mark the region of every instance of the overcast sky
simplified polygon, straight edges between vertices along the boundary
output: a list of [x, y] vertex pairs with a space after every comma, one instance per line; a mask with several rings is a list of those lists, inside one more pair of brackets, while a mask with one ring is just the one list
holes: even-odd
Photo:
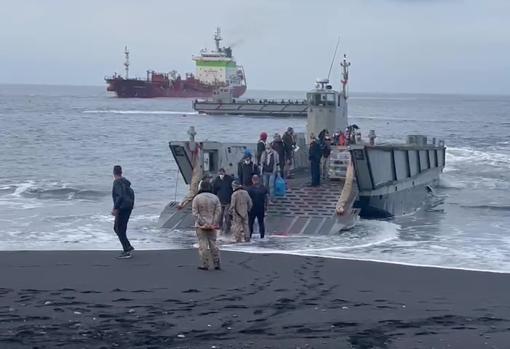
[[[166, 71], [176, 69], [182, 73], [195, 70], [191, 57], [202, 48], [213, 46], [212, 36], [217, 25], [222, 27], [225, 44], [234, 43], [234, 56], [245, 69], [249, 87], [254, 89], [307, 90], [317, 77], [326, 77], [338, 35], [342, 37], [339, 53], [346, 53], [352, 62], [350, 91], [385, 92], [468, 93], [510, 94], [510, 0], [234, 0], [94, 0], [80, 1], [58, 0], [2, 0], [0, 28], [0, 83], [33, 83], [87, 85], [102, 85], [104, 76], [122, 70], [124, 44], [130, 47], [132, 75], [144, 76], [147, 69]], [[334, 69], [332, 79], [338, 81], [338, 69]]]

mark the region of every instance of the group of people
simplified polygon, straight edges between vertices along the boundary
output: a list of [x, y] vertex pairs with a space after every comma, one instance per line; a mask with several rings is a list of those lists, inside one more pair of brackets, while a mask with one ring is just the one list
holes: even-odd
[[250, 241], [253, 233], [254, 221], [258, 220], [260, 237], [264, 239], [265, 231], [264, 218], [267, 207], [267, 189], [260, 182], [259, 176], [255, 174], [251, 177], [252, 185], [246, 189], [239, 181], [233, 179], [230, 175], [226, 174], [224, 169], [220, 169], [218, 175], [212, 182], [206, 179], [202, 180], [199, 185], [199, 190], [192, 202], [192, 213], [196, 220], [195, 224], [198, 241], [200, 261], [199, 270], [209, 270], [209, 259], [211, 259], [215, 269], [220, 270], [219, 250], [216, 244], [217, 232], [220, 228], [226, 235], [231, 231], [234, 237], [234, 242], [241, 242]]
[[292, 127], [289, 127], [282, 136], [278, 133], [275, 133], [271, 142], [268, 139], [268, 133], [262, 132], [257, 143], [255, 159], [250, 150], [246, 150], [238, 166], [238, 174], [240, 182], [243, 186], [249, 187], [252, 183], [252, 176], [256, 175], [262, 178], [263, 184], [268, 191], [270, 196], [273, 197], [275, 193], [275, 183], [278, 177], [283, 179], [291, 177], [291, 170], [293, 165], [294, 155], [294, 151], [296, 148], [296, 136]]
[[329, 131], [325, 129], [321, 131], [317, 137], [313, 134], [310, 135], [309, 154], [311, 181], [311, 186], [320, 186], [321, 177], [324, 181], [329, 176], [328, 172], [330, 161], [330, 157], [333, 146], [347, 146], [350, 144], [355, 144], [360, 142], [361, 136], [357, 125], [354, 124], [349, 126], [343, 131], [338, 131], [333, 134], [333, 137], [330, 136]]
[[290, 126], [282, 137], [277, 132], [273, 137], [273, 141], [268, 143], [268, 135], [264, 131], [260, 135], [254, 160], [251, 151], [247, 149], [238, 165], [238, 180], [226, 173], [225, 169], [221, 168], [216, 178], [211, 181], [204, 177], [199, 185], [199, 190], [192, 202], [192, 213], [196, 219], [195, 225], [199, 242], [199, 252], [201, 263], [198, 269], [207, 270], [211, 258], [215, 269], [220, 269], [219, 251], [216, 243], [217, 231], [219, 230], [226, 235], [232, 234], [234, 242], [238, 243], [250, 241], [254, 232], [254, 224], [257, 219], [260, 238], [263, 239], [265, 235], [265, 216], [270, 195], [274, 192], [274, 182], [278, 176], [285, 178], [289, 177], [293, 159], [293, 153], [296, 147], [296, 140], [294, 131]]
[[313, 134], [310, 137], [309, 151], [309, 155], [311, 179], [311, 187], [320, 186], [321, 177], [324, 180], [328, 178], [328, 170], [330, 161], [330, 157], [333, 143], [328, 131], [323, 129], [316, 138]]
[[[258, 220], [260, 238], [264, 238], [265, 234], [265, 229], [264, 218], [268, 203], [268, 191], [265, 186], [261, 183], [260, 176], [256, 174], [251, 175], [250, 180], [250, 185], [243, 185], [240, 181], [236, 180], [230, 175], [226, 174], [225, 170], [221, 168], [217, 177], [211, 182], [211, 193], [217, 196], [220, 203], [220, 212], [217, 220], [219, 228], [224, 235], [228, 235], [232, 233], [235, 242], [243, 242], [250, 241], [254, 231], [254, 224], [256, 218]], [[203, 185], [208, 180], [204, 180], [200, 183]]]

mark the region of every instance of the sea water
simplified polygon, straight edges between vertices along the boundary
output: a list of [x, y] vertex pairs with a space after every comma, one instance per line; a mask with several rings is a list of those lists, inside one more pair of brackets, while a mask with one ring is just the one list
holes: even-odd
[[[200, 140], [238, 141], [257, 140], [260, 132], [281, 133], [290, 125], [298, 132], [305, 131], [305, 120], [301, 118], [262, 118], [199, 115], [193, 112], [190, 99], [119, 99], [107, 94], [103, 87], [77, 87], [0, 85], [0, 250], [33, 250], [120, 249], [120, 245], [112, 229], [111, 202], [112, 166], [121, 164], [136, 193], [136, 207], [129, 224], [128, 235], [137, 249], [175, 249], [192, 247], [196, 242], [194, 231], [171, 231], [157, 228], [158, 216], [165, 204], [183, 196], [187, 191], [168, 147], [169, 140], [185, 140], [188, 126], [195, 126]], [[405, 134], [423, 134], [445, 140], [447, 147], [447, 165], [436, 192], [443, 204], [425, 208], [412, 215], [386, 220], [362, 220], [351, 231], [326, 235], [269, 236], [261, 241], [256, 234], [250, 243], [235, 245], [224, 242], [222, 249], [261, 253], [279, 253], [382, 261], [396, 263], [510, 272], [510, 96], [378, 94], [352, 94], [349, 100], [350, 122], [358, 125], [366, 137], [369, 129], [376, 129], [377, 141], [405, 141]], [[302, 99], [305, 92], [249, 91], [244, 97]]]

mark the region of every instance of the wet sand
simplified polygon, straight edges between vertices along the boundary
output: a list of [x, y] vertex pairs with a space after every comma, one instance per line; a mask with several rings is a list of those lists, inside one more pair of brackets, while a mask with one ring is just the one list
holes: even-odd
[[23, 252], [0, 252], [0, 348], [262, 348], [508, 348], [510, 341], [510, 275], [489, 273], [404, 266], [378, 263], [280, 255], [269, 255], [222, 252], [223, 271], [197, 271], [197, 254], [195, 250], [173, 251], [136, 251], [131, 260], [115, 260], [116, 252], [107, 251]]

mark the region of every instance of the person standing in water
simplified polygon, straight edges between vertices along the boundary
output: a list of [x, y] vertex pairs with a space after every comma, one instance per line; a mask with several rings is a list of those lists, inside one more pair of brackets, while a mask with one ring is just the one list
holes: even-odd
[[123, 247], [123, 251], [117, 258], [124, 259], [131, 258], [131, 252], [135, 249], [130, 243], [127, 237], [127, 227], [130, 216], [134, 206], [135, 196], [130, 181], [122, 176], [122, 167], [119, 165], [114, 165], [113, 172], [114, 178], [112, 192], [113, 205], [112, 214], [115, 218], [114, 226], [114, 230], [118, 237]]
[[[249, 218], [249, 213], [252, 207], [252, 201], [248, 193], [238, 181], [234, 181], [232, 184], [233, 190], [232, 198], [231, 199], [230, 212], [232, 216], [232, 230], [235, 243], [250, 241]], [[251, 177], [250, 182], [251, 184]]]
[[253, 206], [249, 213], [249, 221], [250, 239], [253, 234], [253, 229], [255, 220], [256, 218], [258, 222], [260, 238], [263, 239], [265, 235], [265, 227], [264, 220], [268, 202], [268, 191], [266, 187], [260, 184], [260, 179], [258, 175], [254, 175], [252, 178], [253, 185], [249, 188], [248, 187], [248, 192], [252, 201]]
[[219, 228], [221, 229], [222, 233], [226, 235], [230, 234], [231, 225], [231, 221], [229, 211], [230, 204], [231, 200], [231, 196], [233, 192], [232, 185], [233, 180], [232, 176], [226, 174], [225, 169], [220, 168], [218, 175], [215, 179], [212, 184], [213, 192], [219, 199], [221, 203], [221, 216], [219, 222]]
[[192, 213], [196, 218], [195, 224], [199, 247], [200, 264], [197, 269], [204, 270], [209, 270], [209, 260], [211, 259], [216, 270], [220, 270], [220, 261], [219, 250], [216, 244], [218, 224], [221, 213], [221, 203], [217, 196], [212, 193], [212, 186], [208, 180], [202, 180], [199, 185], [199, 190], [192, 202]]

